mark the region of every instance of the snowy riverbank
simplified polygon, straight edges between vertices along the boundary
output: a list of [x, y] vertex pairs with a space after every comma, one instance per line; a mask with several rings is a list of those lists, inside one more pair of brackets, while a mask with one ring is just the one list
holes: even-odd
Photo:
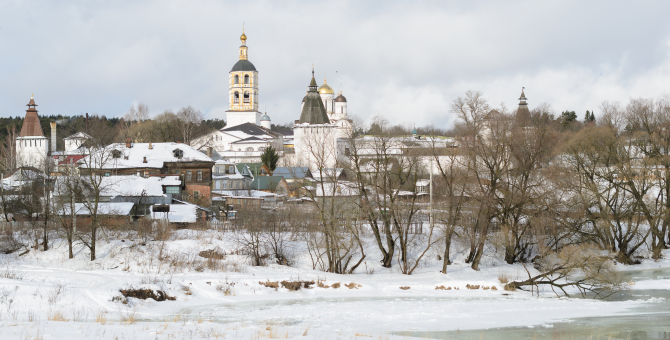
[[[197, 232], [181, 230], [173, 241], [140, 244], [127, 240], [100, 243], [98, 260], [90, 262], [87, 253], [80, 245], [75, 259], [67, 259], [66, 245], [58, 240], [48, 252], [32, 251], [25, 255], [12, 254], [0, 256], [0, 314], [3, 339], [61, 339], [82, 338], [108, 339], [281, 338], [320, 339], [379, 338], [383, 339], [408, 338], [391, 335], [392, 332], [474, 330], [504, 327], [549, 327], [550, 322], [588, 317], [621, 315], [649, 305], [669, 304], [664, 298], [644, 297], [620, 301], [605, 301], [576, 298], [558, 298], [550, 291], [542, 291], [540, 297], [524, 291], [507, 292], [499, 281], [500, 276], [520, 279], [528, 275], [522, 266], [502, 264], [493, 257], [485, 260], [481, 271], [474, 271], [458, 256], [446, 275], [439, 273], [440, 262], [431, 255], [413, 275], [404, 275], [393, 269], [380, 268], [372, 247], [365, 264], [356, 274], [340, 275], [313, 270], [307, 254], [299, 256], [294, 267], [271, 264], [265, 267], [249, 267], [244, 256], [230, 254], [235, 246], [215, 231]], [[176, 300], [159, 301], [121, 298], [120, 290], [129, 288], [161, 290]], [[323, 289], [315, 283], [311, 288], [294, 291], [264, 287], [258, 282], [277, 281], [322, 281]], [[637, 282], [630, 287], [634, 290], [670, 289], [670, 279], [661, 277]], [[670, 267], [670, 261], [646, 261], [636, 266], [617, 266], [624, 271]], [[210, 260], [198, 256], [199, 252], [211, 249], [227, 252], [224, 259]], [[481, 286], [479, 289], [466, 289], [467, 285]], [[333, 283], [340, 283], [339, 289], [332, 288]], [[435, 289], [443, 285], [451, 290]]]

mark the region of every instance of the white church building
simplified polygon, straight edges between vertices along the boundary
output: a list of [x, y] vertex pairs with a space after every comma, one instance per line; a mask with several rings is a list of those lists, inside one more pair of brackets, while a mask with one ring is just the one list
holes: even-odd
[[248, 59], [248, 48], [246, 44], [247, 37], [244, 31], [240, 39], [242, 44], [239, 48], [239, 59], [234, 65], [229, 73], [229, 108], [226, 112], [227, 116], [226, 127], [195, 139], [191, 144], [196, 149], [210, 153], [216, 158], [218, 156], [236, 163], [245, 162], [260, 162], [260, 157], [267, 147], [273, 146], [283, 156], [283, 136], [279, 133], [271, 131], [271, 120], [269, 116], [258, 111], [259, 101], [258, 72], [255, 67]]

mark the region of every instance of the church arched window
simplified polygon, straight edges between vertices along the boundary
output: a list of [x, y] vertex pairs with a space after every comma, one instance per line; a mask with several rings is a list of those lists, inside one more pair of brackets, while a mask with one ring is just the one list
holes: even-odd
[[239, 92], [235, 91], [234, 94], [234, 100], [233, 100], [235, 104], [239, 103]]
[[245, 75], [244, 78], [244, 84], [249, 84], [249, 75]]
[[249, 103], [250, 96], [248, 91], [245, 91], [244, 94], [244, 103]]
[[234, 84], [239, 84], [239, 75], [235, 75], [234, 78]]

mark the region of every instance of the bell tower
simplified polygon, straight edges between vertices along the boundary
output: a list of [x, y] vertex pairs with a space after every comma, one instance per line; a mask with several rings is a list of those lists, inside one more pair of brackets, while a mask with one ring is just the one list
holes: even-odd
[[261, 114], [258, 110], [258, 72], [255, 67], [248, 59], [248, 48], [246, 44], [247, 37], [243, 29], [243, 33], [240, 38], [241, 42], [239, 49], [239, 59], [229, 73], [229, 108], [227, 112], [227, 126], [229, 127], [249, 122], [260, 125]]

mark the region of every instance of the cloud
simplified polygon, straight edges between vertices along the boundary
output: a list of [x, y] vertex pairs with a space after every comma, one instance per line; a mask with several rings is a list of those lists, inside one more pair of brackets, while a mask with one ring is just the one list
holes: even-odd
[[0, 116], [22, 115], [30, 94], [35, 92], [41, 115], [95, 113], [111, 116], [122, 115], [134, 101], [146, 103], [154, 114], [192, 104], [210, 117], [224, 118], [227, 105], [227, 74], [237, 58], [242, 21], [246, 28], [250, 58], [260, 73], [260, 109], [269, 113], [275, 123], [287, 123], [299, 118], [300, 103], [310, 78], [312, 62], [320, 83], [325, 75], [333, 89], [341, 88], [348, 100], [349, 111], [366, 120], [380, 113], [396, 124], [449, 126], [453, 119], [448, 107], [453, 100], [468, 90], [481, 90], [493, 105], [502, 102], [513, 108], [523, 85], [532, 105], [548, 101], [556, 110], [594, 110], [601, 101], [656, 96], [668, 91], [667, 79], [670, 74], [670, 31], [664, 20], [670, 3], [613, 3], [609, 1], [578, 2], [496, 1], [463, 2], [341, 1], [197, 1], [44, 2], [19, 0], [0, 2]]

